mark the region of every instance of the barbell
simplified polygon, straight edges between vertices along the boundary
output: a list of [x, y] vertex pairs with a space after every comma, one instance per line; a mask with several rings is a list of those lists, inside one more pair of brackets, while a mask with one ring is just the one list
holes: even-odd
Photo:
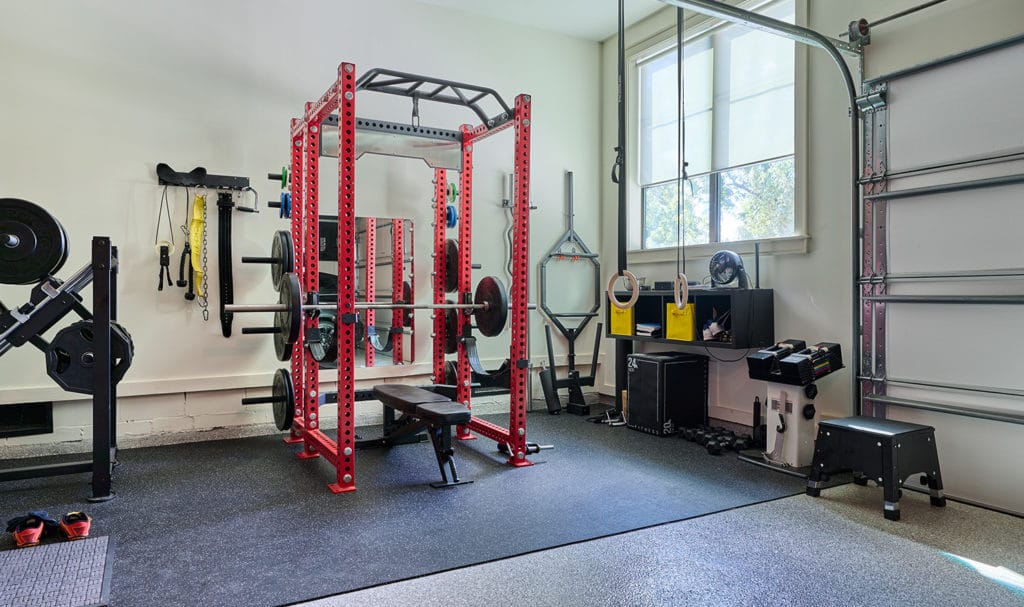
[[[298, 339], [304, 313], [322, 310], [337, 310], [337, 304], [303, 304], [304, 298], [296, 273], [285, 273], [277, 286], [279, 297], [277, 304], [226, 304], [223, 310], [228, 313], [247, 313], [274, 312], [274, 325], [270, 327], [247, 327], [242, 329], [242, 334], [274, 334], [275, 354], [283, 362], [290, 357], [292, 347]], [[381, 309], [404, 310], [424, 309], [439, 310], [468, 310], [475, 318], [476, 325], [483, 336], [491, 337], [500, 334], [507, 322], [509, 303], [506, 290], [502, 282], [496, 277], [486, 276], [478, 283], [472, 303], [452, 303], [436, 304], [396, 302], [355, 302], [354, 309]]]

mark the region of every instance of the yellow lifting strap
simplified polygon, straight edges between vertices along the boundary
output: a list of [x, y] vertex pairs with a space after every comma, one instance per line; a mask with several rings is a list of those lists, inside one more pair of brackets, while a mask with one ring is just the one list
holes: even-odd
[[202, 262], [204, 241], [205, 221], [205, 212], [206, 198], [205, 194], [196, 194], [193, 199], [192, 218], [189, 229], [189, 240], [191, 252], [191, 264], [193, 269], [195, 290], [198, 297], [204, 297], [205, 293], [203, 289], [203, 271]]

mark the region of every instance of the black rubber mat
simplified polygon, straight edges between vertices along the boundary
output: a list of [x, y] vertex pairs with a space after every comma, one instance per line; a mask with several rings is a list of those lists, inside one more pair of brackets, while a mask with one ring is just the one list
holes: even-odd
[[455, 445], [460, 475], [476, 482], [440, 491], [427, 485], [440, 478], [430, 442], [358, 453], [355, 493], [335, 495], [327, 489], [335, 470], [321, 460], [299, 461], [279, 436], [199, 443], [122, 451], [115, 481], [116, 500], [85, 505], [86, 475], [17, 481], [0, 485], [0, 516], [10, 516], [36, 509], [60, 512], [84, 508], [94, 519], [92, 533], [110, 535], [117, 546], [111, 601], [120, 607], [151, 605], [278, 605], [436, 572], [714, 512], [803, 492], [804, 481], [738, 461], [734, 454], [716, 458], [694, 443], [590, 423], [572, 415], [550, 416], [542, 412], [528, 415], [528, 439], [557, 447], [533, 456], [534, 467], [508, 467], [491, 440], [481, 439]]
[[111, 570], [107, 536], [52, 543], [25, 548], [0, 551], [0, 572], [4, 578], [0, 582], [0, 607], [88, 607], [106, 605], [108, 600]]

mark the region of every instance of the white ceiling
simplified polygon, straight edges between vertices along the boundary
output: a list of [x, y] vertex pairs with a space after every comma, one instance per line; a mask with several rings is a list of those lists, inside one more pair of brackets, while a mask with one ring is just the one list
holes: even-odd
[[[422, 3], [435, 5], [485, 16], [500, 20], [534, 27], [584, 39], [602, 41], [613, 35], [617, 31], [618, 5], [617, 0], [417, 0]], [[625, 0], [625, 19], [627, 26], [640, 20], [666, 6], [658, 0]]]

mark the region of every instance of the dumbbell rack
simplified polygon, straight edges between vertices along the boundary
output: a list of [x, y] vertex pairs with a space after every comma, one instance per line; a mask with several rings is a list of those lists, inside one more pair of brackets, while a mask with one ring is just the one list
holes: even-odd
[[[477, 126], [461, 125], [461, 148], [458, 282], [457, 297], [460, 302], [472, 303], [471, 285], [473, 150], [475, 144], [506, 128], [514, 128], [513, 271], [511, 290], [511, 383], [509, 423], [507, 428], [473, 417], [468, 425], [456, 429], [461, 440], [474, 440], [473, 432], [495, 441], [508, 452], [508, 463], [515, 466], [532, 465], [527, 459], [526, 417], [529, 364], [527, 355], [531, 101], [529, 95], [518, 94], [512, 109], [493, 90], [444, 80], [378, 69], [370, 70], [357, 81], [355, 64], [341, 63], [336, 80], [316, 102], [306, 102], [304, 116], [291, 120], [291, 223], [296, 269], [304, 293], [319, 292], [319, 218], [318, 181], [322, 125], [336, 110], [338, 118], [338, 261], [339, 275], [336, 312], [338, 429], [336, 441], [320, 430], [319, 405], [334, 399], [320, 392], [319, 366], [304, 343], [306, 333], [317, 333], [318, 320], [315, 315], [306, 315], [291, 354], [291, 371], [296, 393], [294, 420], [286, 443], [302, 444], [300, 459], [322, 456], [336, 468], [337, 480], [328, 487], [335, 493], [355, 491], [355, 361], [354, 324], [357, 318], [354, 281], [355, 191], [356, 132], [369, 121], [357, 119], [354, 107], [357, 89], [413, 98], [415, 116], [419, 98], [471, 108], [483, 122]], [[446, 169], [434, 169], [434, 303], [445, 303], [445, 275]], [[433, 382], [440, 383], [444, 377], [444, 313], [433, 314]], [[470, 407], [471, 393], [469, 359], [465, 339], [459, 339], [457, 400]], [[390, 125], [409, 136], [438, 130], [372, 120], [373, 126]], [[490, 119], [478, 102], [490, 97], [505, 111]], [[463, 338], [472, 335], [470, 311], [460, 310], [458, 317]]]

